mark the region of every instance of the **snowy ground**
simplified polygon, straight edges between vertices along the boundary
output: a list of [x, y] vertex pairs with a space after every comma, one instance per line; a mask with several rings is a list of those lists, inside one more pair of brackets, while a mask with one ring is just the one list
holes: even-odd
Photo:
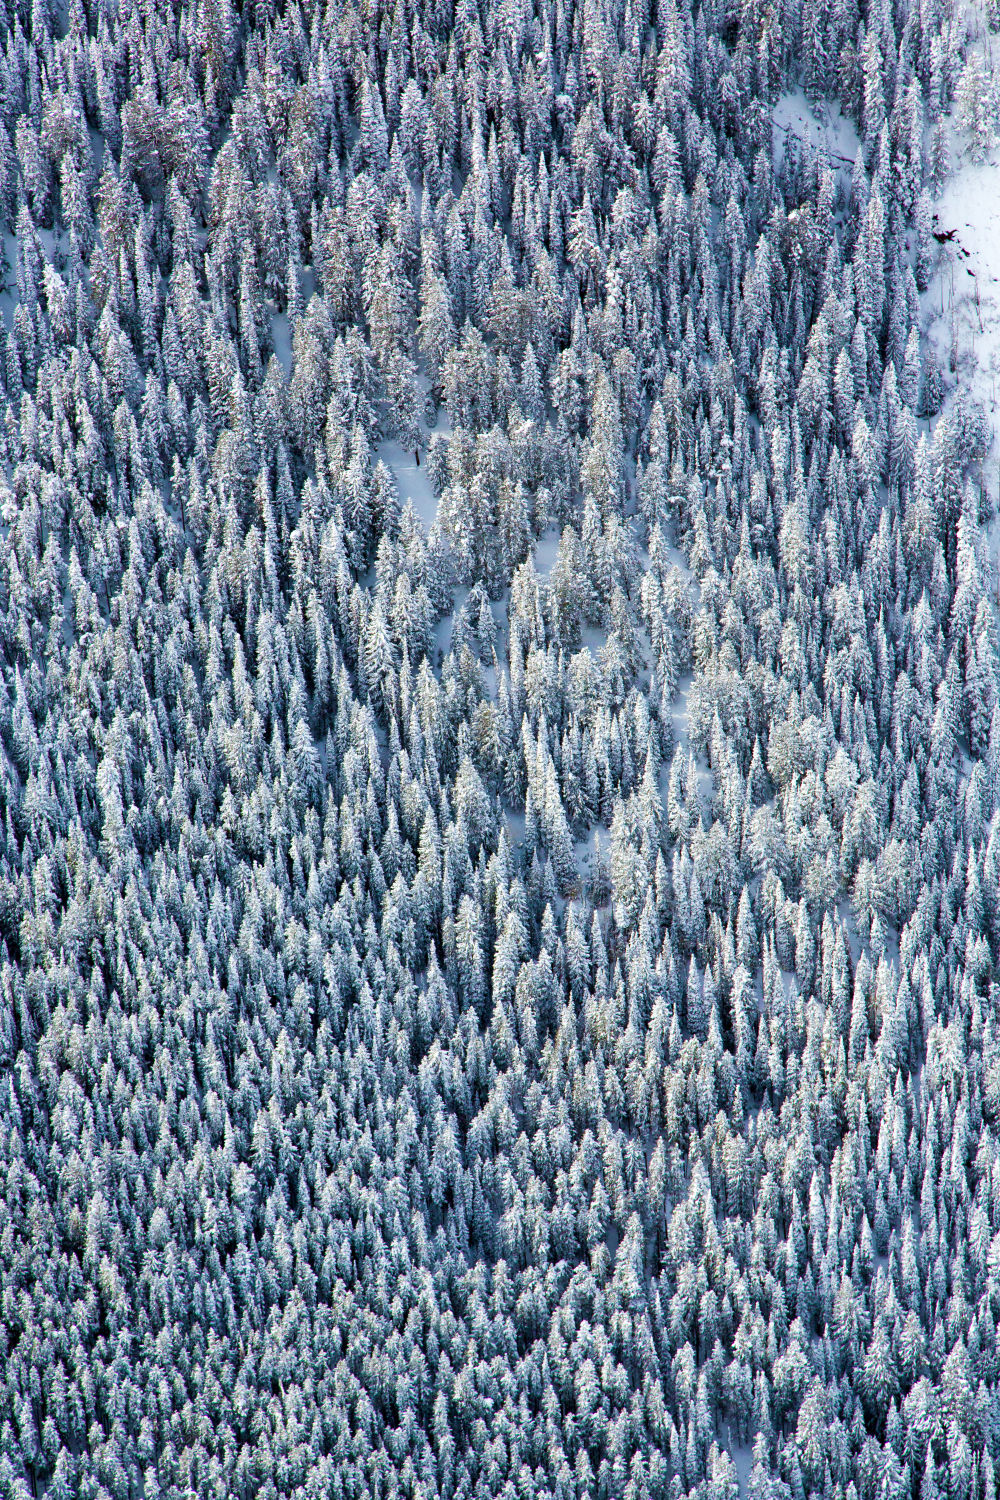
[[729, 1452], [735, 1467], [740, 1496], [745, 1497], [748, 1493], [750, 1477], [753, 1463], [753, 1453], [751, 1445], [742, 1445], [735, 1441], [732, 1431], [730, 1430]]
[[292, 363], [291, 339], [288, 314], [276, 311], [271, 313], [271, 333], [275, 354], [284, 369], [286, 379], [290, 378]]
[[[686, 751], [690, 748], [689, 694], [693, 679], [693, 671], [686, 671], [679, 676], [676, 690], [671, 706], [671, 719], [674, 741]], [[690, 587], [693, 607], [696, 615], [700, 607], [701, 583], [691, 570], [681, 551], [672, 540], [667, 543], [666, 552], [671, 562], [683, 575]], [[706, 758], [700, 755], [696, 760], [697, 782], [705, 810], [710, 807], [714, 791], [714, 780]], [[661, 795], [665, 807], [670, 767], [670, 758], [661, 767]], [[649, 566], [648, 555], [643, 547], [639, 554], [645, 568]]]
[[[391, 470], [398, 486], [401, 507], [409, 500], [425, 528], [428, 532], [437, 515], [438, 501], [429, 480], [426, 464], [427, 447], [434, 432], [449, 437], [452, 428], [446, 411], [442, 406], [437, 415], [435, 427], [429, 427], [423, 414], [420, 420], [420, 450], [405, 449], [395, 440], [386, 440], [379, 445], [375, 456], [382, 459]], [[422, 398], [426, 399], [431, 388], [425, 374], [418, 374], [417, 381]]]
[[5, 231], [2, 235], [2, 262], [0, 266], [3, 288], [0, 292], [0, 310], [5, 330], [9, 332], [13, 324], [13, 318], [17, 303], [16, 271], [17, 245], [16, 235]]
[[[286, 378], [290, 378], [292, 369], [292, 349], [290, 323], [288, 313], [275, 310], [270, 312], [271, 334], [275, 354], [284, 369]], [[303, 305], [307, 304], [316, 290], [315, 275], [311, 268], [300, 268], [299, 290]]]
[[776, 165], [782, 161], [787, 140], [791, 136], [826, 153], [832, 168], [850, 173], [860, 144], [854, 122], [843, 115], [838, 105], [824, 100], [814, 108], [800, 89], [784, 95], [778, 100], [772, 113], [773, 137], [773, 152]]
[[[689, 741], [689, 715], [688, 698], [693, 679], [693, 672], [687, 671], [678, 678], [677, 690], [671, 705], [671, 715], [674, 739], [678, 745], [687, 748]], [[711, 776], [706, 765], [699, 765], [699, 784], [703, 776]], [[663, 767], [664, 787], [670, 768], [668, 764]]]
[[[954, 231], [954, 237], [941, 245], [937, 270], [924, 300], [928, 342], [934, 361], [946, 372], [952, 371], [957, 387], [969, 391], [984, 407], [996, 437], [983, 466], [983, 480], [996, 508], [1000, 492], [1000, 244], [1000, 147], [994, 149], [981, 164], [969, 161], [964, 139], [952, 122], [952, 160], [957, 164], [935, 204], [938, 232], [946, 234]], [[987, 540], [991, 569], [991, 590], [996, 598], [1000, 556], [1000, 526], [995, 519], [990, 527]]]
[[454, 590], [454, 600], [452, 612], [447, 613], [434, 625], [433, 636], [435, 651], [435, 661], [439, 665], [450, 649], [455, 618], [464, 605], [470, 591], [466, 585], [457, 585]]
[[430, 528], [437, 514], [438, 502], [429, 481], [426, 460], [426, 436], [421, 449], [420, 465], [416, 460], [416, 452], [411, 449], [404, 450], [397, 441], [385, 441], [379, 445], [377, 454], [390, 468], [398, 486], [401, 507], [409, 500], [427, 532]]
[[560, 536], [560, 529], [557, 524], [553, 523], [547, 527], [537, 542], [534, 554], [534, 562], [535, 568], [540, 578], [547, 579], [551, 574], [557, 559]]

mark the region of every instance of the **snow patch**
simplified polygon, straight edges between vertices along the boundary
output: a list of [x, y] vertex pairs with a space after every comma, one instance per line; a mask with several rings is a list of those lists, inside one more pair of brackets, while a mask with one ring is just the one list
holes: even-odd
[[88, 136], [92, 153], [95, 173], [99, 176], [102, 172], [106, 150], [106, 145], [104, 135], [94, 127], [88, 125]]
[[463, 607], [470, 591], [467, 586], [459, 585], [454, 590], [454, 599], [452, 611], [445, 615], [434, 627], [433, 634], [435, 661], [444, 658], [450, 651], [454, 622]]
[[439, 501], [431, 486], [426, 465], [427, 450], [432, 436], [438, 434], [446, 438], [451, 435], [451, 424], [445, 409], [430, 412], [432, 420], [428, 422], [428, 405], [430, 394], [430, 381], [422, 369], [416, 376], [416, 385], [426, 405], [419, 422], [420, 441], [417, 450], [404, 449], [397, 440], [387, 439], [378, 445], [376, 456], [385, 462], [395, 478], [402, 507], [408, 499], [428, 532], [437, 517]]
[[[996, 438], [1000, 433], [1000, 236], [997, 232], [997, 210], [1000, 203], [1000, 149], [994, 149], [981, 164], [962, 159], [944, 186], [935, 205], [939, 233], [954, 235], [941, 244], [937, 271], [924, 298], [928, 340], [933, 361], [941, 368], [954, 374], [959, 389], [967, 392], [983, 406]], [[1000, 444], [995, 441], [983, 464], [983, 480], [994, 510], [1000, 494]], [[988, 533], [992, 589], [996, 593], [1000, 555], [1000, 526], [995, 517]], [[959, 143], [956, 137], [953, 159], [959, 158]]]
[[[594, 882], [598, 874], [598, 861], [602, 867], [601, 874], [605, 881], [609, 876], [610, 858], [610, 831], [598, 821], [589, 830], [585, 838], [573, 841], [574, 858], [579, 880], [579, 889], [595, 899]], [[601, 900], [600, 905], [607, 904]]]
[[272, 342], [274, 347], [274, 352], [285, 372], [286, 378], [290, 378], [292, 361], [291, 332], [287, 313], [273, 312], [270, 317]]
[[811, 146], [827, 156], [832, 169], [851, 171], [860, 143], [855, 123], [843, 114], [838, 104], [825, 100], [813, 106], [801, 89], [781, 95], [772, 112], [772, 148], [776, 168], [781, 166], [789, 137]]
[[536, 544], [534, 556], [534, 567], [540, 578], [547, 579], [553, 571], [557, 558], [560, 539], [560, 531], [558, 525], [550, 524], [544, 531]]
[[526, 825], [525, 813], [520, 810], [512, 810], [505, 807], [504, 814], [508, 837], [513, 848], [521, 850], [524, 844]]
[[739, 1490], [740, 1500], [746, 1500], [753, 1463], [753, 1451], [751, 1445], [746, 1445], [733, 1441], [733, 1436], [730, 1432], [729, 1453], [735, 1468]]
[[676, 691], [671, 704], [671, 717], [675, 742], [687, 746], [689, 737], [688, 698], [694, 675], [690, 672], [685, 672], [679, 677]]
[[18, 241], [15, 235], [9, 232], [3, 232], [2, 239], [3, 266], [2, 271], [3, 289], [0, 293], [0, 312], [5, 328], [9, 332], [13, 325], [13, 319], [18, 300], [16, 273]]
[[836, 909], [841, 921], [847, 939], [852, 968], [856, 968], [863, 950], [863, 946], [851, 905], [848, 897], [842, 897], [836, 901]]
[[585, 624], [581, 626], [580, 634], [581, 649], [588, 649], [596, 661], [602, 648], [606, 644], [608, 637], [608, 630], [602, 627]]
[[396, 481], [402, 507], [409, 500], [425, 528], [429, 530], [437, 515], [438, 501], [429, 480], [425, 454], [418, 466], [415, 450], [405, 449], [396, 440], [387, 440], [380, 444], [376, 455], [387, 464]]

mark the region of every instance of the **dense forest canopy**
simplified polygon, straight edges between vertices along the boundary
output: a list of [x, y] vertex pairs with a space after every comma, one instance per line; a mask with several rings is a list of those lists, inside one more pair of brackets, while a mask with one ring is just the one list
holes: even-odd
[[[938, 0], [362, 0], [6, 1], [0, 17], [0, 215], [9, 270], [0, 312], [0, 1497], [402, 1500], [995, 1500], [1000, 1443], [1000, 664], [981, 466], [992, 438], [985, 413], [929, 355], [920, 300], [935, 272], [933, 201], [958, 138], [982, 157], [995, 139], [997, 98], [976, 37], [986, 18]], [[789, 95], [837, 120], [848, 154], [773, 123]]]

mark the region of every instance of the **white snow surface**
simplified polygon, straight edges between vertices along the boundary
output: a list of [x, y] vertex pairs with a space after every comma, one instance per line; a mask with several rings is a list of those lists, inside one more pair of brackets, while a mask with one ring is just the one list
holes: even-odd
[[[423, 413], [420, 418], [419, 466], [414, 449], [404, 449], [398, 441], [387, 439], [378, 445], [375, 456], [383, 460], [392, 472], [398, 487], [401, 507], [409, 500], [425, 528], [429, 531], [437, 515], [439, 501], [429, 481], [426, 463], [428, 445], [435, 432], [447, 437], [451, 435], [451, 426], [447, 411], [443, 406], [438, 410], [435, 426], [429, 426]], [[426, 399], [430, 390], [430, 382], [422, 370], [417, 376], [417, 383], [421, 396]]]
[[826, 154], [832, 169], [851, 171], [860, 143], [854, 122], [843, 115], [838, 105], [825, 100], [813, 107], [802, 90], [794, 90], [780, 96], [772, 112], [772, 142], [776, 166], [783, 159], [786, 142], [790, 134]]
[[[275, 310], [270, 313], [271, 336], [275, 354], [283, 368], [287, 379], [291, 377], [293, 355], [290, 322], [288, 313]], [[299, 292], [304, 306], [309, 302], [316, 289], [315, 275], [311, 267], [299, 267]]]
[[[693, 680], [693, 671], [688, 670], [679, 675], [676, 692], [671, 704], [671, 720], [675, 743], [686, 750], [690, 749], [689, 693]], [[692, 571], [683, 553], [672, 538], [667, 543], [666, 552], [673, 565], [683, 574], [691, 590], [693, 607], [696, 613], [700, 607], [701, 595], [700, 581]], [[714, 789], [714, 779], [706, 758], [702, 755], [695, 760], [698, 787], [706, 809], [711, 805]], [[665, 807], [670, 765], [670, 758], [661, 766], [661, 796]], [[640, 560], [644, 569], [649, 568], [649, 558], [645, 548], [639, 547]]]
[[734, 1441], [730, 1431], [729, 1452], [734, 1464], [741, 1500], [745, 1500], [748, 1493], [750, 1477], [753, 1463], [753, 1453], [752, 1446], [740, 1444]]
[[3, 320], [5, 330], [9, 332], [13, 325], [13, 318], [18, 298], [16, 282], [17, 240], [15, 234], [5, 231], [2, 236], [2, 246], [3, 264], [2, 269], [3, 289], [0, 293], [0, 314]]
[[[995, 508], [1000, 495], [1000, 216], [1000, 146], [993, 149], [981, 164], [969, 160], [965, 141], [953, 122], [951, 156], [955, 165], [935, 204], [938, 232], [954, 232], [954, 238], [941, 245], [936, 273], [923, 300], [931, 356], [948, 381], [953, 348], [956, 356], [953, 375], [957, 388], [968, 392], [983, 405], [994, 432], [994, 445], [983, 463], [983, 480]], [[996, 599], [1000, 566], [1000, 523], [994, 519], [987, 533], [991, 591]]]
[[270, 318], [272, 339], [275, 354], [284, 369], [286, 379], [290, 378], [292, 363], [291, 337], [288, 314], [276, 311], [272, 313]]
[[547, 526], [537, 542], [534, 554], [534, 567], [540, 578], [546, 579], [551, 575], [557, 559], [560, 537], [560, 527], [554, 523]]
[[433, 635], [435, 650], [443, 658], [451, 648], [451, 642], [455, 618], [459, 614], [467, 599], [470, 589], [464, 585], [457, 585], [454, 590], [454, 602], [452, 611], [448, 613], [434, 626]]
[[426, 461], [426, 445], [421, 446], [421, 464], [417, 465], [414, 449], [404, 449], [396, 440], [386, 440], [379, 445], [377, 454], [389, 467], [396, 481], [402, 507], [409, 500], [426, 530], [429, 530], [437, 514], [438, 501], [429, 482]]

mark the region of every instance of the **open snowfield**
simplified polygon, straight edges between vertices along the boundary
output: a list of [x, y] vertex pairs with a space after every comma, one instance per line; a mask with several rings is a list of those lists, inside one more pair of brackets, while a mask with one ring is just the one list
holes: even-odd
[[422, 448], [420, 465], [414, 450], [402, 448], [401, 444], [393, 440], [388, 440], [379, 445], [377, 454], [389, 467], [396, 481], [402, 507], [410, 500], [425, 529], [429, 530], [437, 514], [438, 502], [429, 480], [426, 462], [426, 448]]
[[[934, 363], [952, 374], [957, 389], [965, 389], [982, 404], [994, 430], [994, 444], [983, 465], [983, 479], [995, 507], [1000, 497], [1000, 360], [1000, 144], [980, 163], [971, 162], [962, 134], [952, 122], [952, 160], [956, 164], [935, 203], [937, 233], [954, 235], [941, 244], [936, 273], [924, 300], [929, 352]], [[994, 596], [1000, 563], [1000, 528], [995, 519], [989, 527], [988, 542]]]
[[844, 116], [838, 104], [823, 100], [814, 107], [800, 89], [783, 94], [772, 111], [773, 148], [776, 165], [783, 159], [786, 142], [790, 136], [826, 153], [833, 168], [850, 172], [859, 147], [859, 138], [853, 121]]
[[[437, 515], [438, 499], [430, 482], [426, 461], [427, 449], [431, 438], [435, 433], [447, 437], [452, 432], [447, 410], [442, 406], [438, 411], [435, 425], [431, 428], [426, 419], [426, 412], [421, 414], [419, 425], [420, 432], [419, 461], [417, 451], [403, 448], [397, 440], [388, 439], [379, 444], [375, 456], [382, 459], [392, 472], [398, 487], [401, 506], [411, 502], [425, 529], [429, 531]], [[431, 388], [425, 373], [418, 373], [417, 384], [422, 398], [426, 399]]]
[[550, 576], [557, 560], [560, 537], [560, 531], [557, 525], [553, 524], [548, 526], [536, 544], [534, 554], [535, 569], [541, 578], [546, 579]]

